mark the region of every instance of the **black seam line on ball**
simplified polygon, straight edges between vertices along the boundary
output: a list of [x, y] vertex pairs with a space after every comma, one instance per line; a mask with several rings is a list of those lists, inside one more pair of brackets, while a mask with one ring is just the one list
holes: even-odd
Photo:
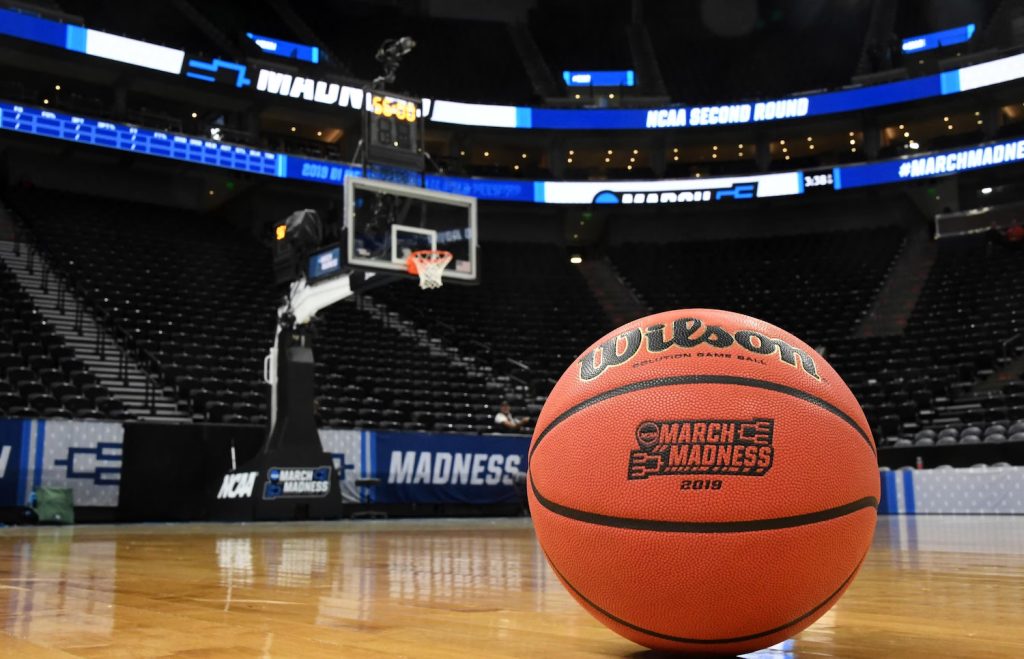
[[790, 516], [755, 520], [720, 521], [710, 522], [651, 520], [604, 515], [576, 509], [553, 502], [542, 495], [530, 476], [530, 486], [538, 502], [546, 509], [560, 516], [595, 525], [633, 530], [674, 533], [734, 533], [784, 529], [806, 525], [843, 517], [865, 508], [877, 508], [878, 502], [875, 497], [865, 497], [840, 506], [813, 512]]
[[529, 454], [530, 459], [546, 435], [556, 426], [583, 409], [614, 397], [646, 389], [677, 385], [704, 384], [729, 384], [764, 389], [792, 396], [813, 404], [835, 415], [851, 426], [862, 438], [877, 457], [877, 451], [868, 434], [864, 432], [854, 419], [835, 406], [822, 399], [795, 388], [764, 380], [735, 376], [713, 375], [689, 375], [658, 378], [636, 382], [600, 393], [575, 405], [556, 417], [538, 436]]
[[554, 572], [562, 579], [563, 583], [588, 605], [603, 615], [619, 624], [652, 637], [680, 643], [701, 644], [719, 644], [741, 642], [772, 635], [782, 631], [800, 622], [815, 613], [841, 592], [852, 580], [857, 573], [866, 557], [866, 552], [852, 572], [840, 586], [824, 600], [800, 616], [780, 626], [765, 631], [738, 637], [715, 639], [705, 639], [678, 637], [643, 628], [620, 618], [603, 609], [580, 592], [556, 567], [550, 557], [545, 552], [545, 556]]

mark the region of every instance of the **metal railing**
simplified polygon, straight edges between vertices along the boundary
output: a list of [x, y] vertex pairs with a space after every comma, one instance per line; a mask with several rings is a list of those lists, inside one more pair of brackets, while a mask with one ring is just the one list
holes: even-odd
[[149, 352], [138, 348], [131, 333], [111, 312], [91, 302], [85, 288], [66, 271], [62, 276], [50, 268], [46, 252], [37, 240], [30, 242], [25, 238], [33, 234], [20, 219], [15, 217], [16, 230], [14, 244], [14, 253], [20, 257], [23, 246], [26, 254], [26, 268], [30, 275], [35, 273], [35, 260], [38, 253], [42, 269], [42, 289], [44, 293], [49, 293], [49, 279], [52, 275], [57, 284], [57, 299], [55, 308], [62, 316], [67, 314], [67, 300], [69, 293], [76, 301], [72, 329], [80, 336], [84, 336], [84, 321], [87, 306], [96, 322], [95, 350], [101, 361], [107, 361], [107, 340], [111, 341], [120, 348], [117, 352], [117, 376], [126, 387], [130, 381], [130, 353], [135, 356], [143, 375], [144, 385], [144, 407], [149, 409], [151, 414], [155, 414], [158, 381], [162, 368], [161, 363]]

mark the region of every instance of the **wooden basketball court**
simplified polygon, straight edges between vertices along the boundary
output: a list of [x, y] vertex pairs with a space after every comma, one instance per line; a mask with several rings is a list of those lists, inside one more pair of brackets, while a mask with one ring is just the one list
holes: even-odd
[[[475, 519], [467, 520], [346, 521], [329, 523], [199, 524], [0, 529], [0, 657], [190, 656], [481, 657], [652, 656], [602, 627], [572, 600], [544, 563], [528, 519]], [[881, 517], [872, 550], [858, 579], [837, 606], [803, 634], [762, 656], [918, 657], [1024, 656], [1024, 517]]]

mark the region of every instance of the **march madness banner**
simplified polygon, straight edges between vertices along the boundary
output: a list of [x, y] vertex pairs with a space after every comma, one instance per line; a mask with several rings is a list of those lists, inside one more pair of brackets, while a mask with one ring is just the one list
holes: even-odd
[[371, 470], [381, 483], [372, 489], [370, 500], [381, 503], [450, 503], [487, 504], [516, 501], [520, 497], [514, 485], [516, 475], [526, 471], [529, 438], [524, 436], [432, 435], [415, 433], [375, 432], [373, 439], [374, 463]]

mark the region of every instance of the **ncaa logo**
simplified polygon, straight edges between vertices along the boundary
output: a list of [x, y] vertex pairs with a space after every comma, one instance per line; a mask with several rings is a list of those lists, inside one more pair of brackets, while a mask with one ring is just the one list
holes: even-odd
[[233, 474], [230, 473], [225, 475], [221, 486], [217, 496], [217, 500], [247, 498], [252, 496], [258, 472], [242, 472]]

